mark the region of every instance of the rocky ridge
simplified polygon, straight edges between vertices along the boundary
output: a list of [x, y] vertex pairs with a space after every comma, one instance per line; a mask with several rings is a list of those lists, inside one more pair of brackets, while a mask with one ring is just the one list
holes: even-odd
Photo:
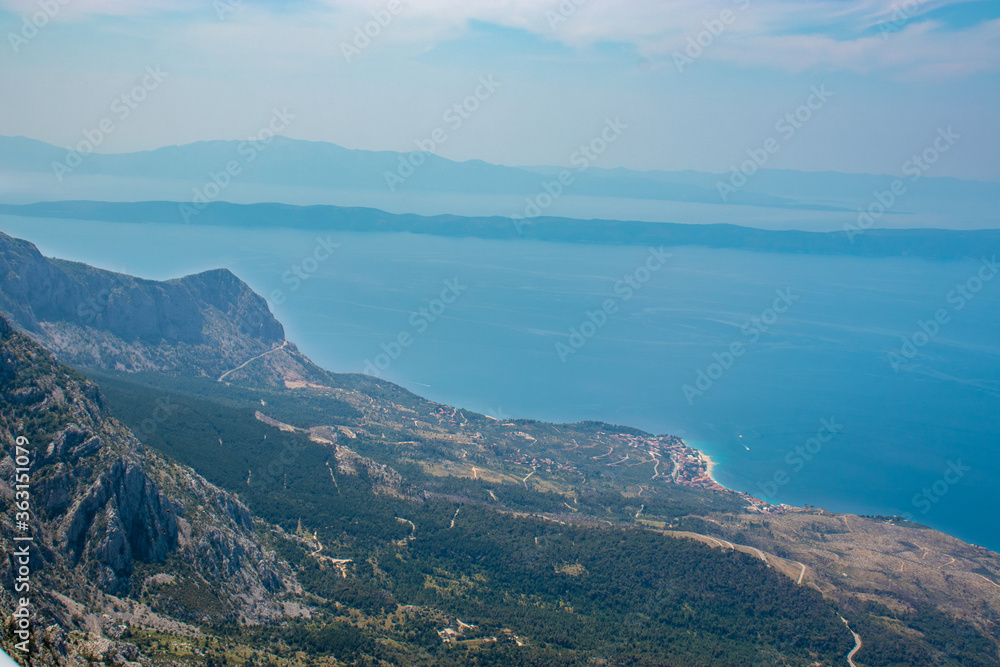
[[[214, 486], [189, 468], [171, 463], [142, 445], [128, 429], [106, 414], [98, 386], [55, 360], [52, 355], [0, 318], [0, 522], [6, 534], [30, 534], [34, 538], [31, 562], [36, 641], [65, 652], [66, 632], [81, 631], [101, 638], [107, 622], [143, 618], [145, 623], [189, 631], [184, 622], [229, 621], [252, 624], [285, 616], [282, 597], [299, 589], [287, 565], [262, 545], [250, 512], [236, 497]], [[30, 451], [30, 519], [26, 526], [13, 524], [16, 437], [30, 433], [26, 446]], [[13, 608], [13, 568], [4, 568], [1, 596], [4, 608]], [[14, 541], [0, 543], [0, 557], [13, 563]], [[105, 651], [134, 657], [135, 651], [111, 641]], [[64, 655], [57, 664], [72, 664]], [[141, 597], [158, 610], [136, 601]]]
[[[268, 310], [267, 302], [227, 269], [218, 269], [167, 281], [146, 280], [73, 262], [44, 258], [34, 244], [0, 233], [0, 311], [12, 324], [71, 365], [130, 372], [146, 371], [182, 375], [245, 378], [252, 373], [254, 379], [273, 384], [315, 381], [323, 372], [302, 356], [292, 344], [285, 341], [283, 327]], [[262, 361], [251, 369], [239, 368], [246, 360], [260, 356]]]

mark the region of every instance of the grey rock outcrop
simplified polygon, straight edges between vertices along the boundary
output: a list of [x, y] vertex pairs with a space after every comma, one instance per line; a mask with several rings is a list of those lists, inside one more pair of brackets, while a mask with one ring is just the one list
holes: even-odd
[[[283, 595], [298, 586], [287, 564], [262, 545], [252, 513], [237, 498], [213, 485], [189, 468], [171, 463], [142, 445], [128, 429], [105, 413], [98, 386], [62, 364], [26, 336], [15, 331], [0, 316], [0, 511], [0, 529], [11, 532], [9, 504], [14, 498], [15, 434], [25, 434], [31, 454], [32, 533], [35, 537], [37, 583], [41, 616], [68, 628], [88, 602], [108, 595], [133, 600], [141, 594], [155, 610], [165, 589], [161, 612], [176, 616], [169, 587], [212, 590], [212, 605], [188, 610], [187, 620], [255, 623], [284, 616]], [[0, 560], [12, 559], [11, 543], [1, 543]], [[11, 582], [1, 575], [9, 591]]]
[[253, 357], [279, 346], [284, 340], [283, 327], [271, 314], [265, 301], [228, 270], [218, 269], [163, 282], [140, 279], [78, 263], [44, 258], [33, 244], [0, 233], [0, 310], [11, 322], [67, 362], [78, 365], [130, 371], [155, 371], [215, 377]]

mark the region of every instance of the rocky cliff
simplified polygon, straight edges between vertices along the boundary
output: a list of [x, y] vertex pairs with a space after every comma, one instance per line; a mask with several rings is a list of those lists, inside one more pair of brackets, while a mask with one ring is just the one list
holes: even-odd
[[219, 269], [164, 282], [145, 280], [72, 262], [44, 258], [33, 244], [0, 233], [0, 311], [18, 328], [72, 365], [124, 371], [152, 371], [217, 378], [262, 354], [260, 363], [231, 374], [234, 380], [252, 378], [259, 367], [265, 382], [312, 381], [320, 372], [285, 341], [283, 327], [270, 313], [265, 301], [228, 270]]
[[[209, 483], [189, 468], [173, 464], [143, 447], [127, 428], [108, 416], [97, 385], [56, 361], [52, 355], [0, 318], [0, 522], [5, 535], [33, 536], [31, 602], [35, 605], [36, 631], [50, 624], [51, 646], [66, 645], [59, 637], [72, 630], [88, 630], [99, 636], [107, 622], [138, 620], [177, 631], [188, 622], [226, 621], [252, 623], [284, 616], [283, 596], [298, 588], [287, 565], [262, 545], [253, 517], [239, 500]], [[29, 452], [29, 519], [21, 524], [14, 511], [18, 443]], [[13, 609], [14, 567], [3, 568], [2, 608]], [[0, 546], [0, 557], [13, 564], [16, 542], [5, 539]], [[130, 652], [112, 641], [107, 650]], [[60, 654], [57, 664], [73, 664], [69, 657]]]

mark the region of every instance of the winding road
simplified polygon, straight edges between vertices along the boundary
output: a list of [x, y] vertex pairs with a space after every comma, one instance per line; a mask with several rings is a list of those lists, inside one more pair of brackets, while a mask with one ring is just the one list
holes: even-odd
[[285, 348], [288, 344], [288, 340], [284, 340], [281, 345], [249, 359], [242, 364], [222, 374], [218, 379], [219, 382], [223, 381], [225, 377], [234, 372], [243, 368], [255, 360], [272, 353]]
[[396, 543], [404, 544], [415, 539], [416, 528], [415, 524], [411, 521], [407, 519], [400, 517], [395, 517], [397, 521], [404, 523], [409, 524], [411, 531], [411, 535], [400, 540]]
[[847, 656], [847, 661], [850, 667], [857, 667], [857, 666], [853, 659], [854, 657], [862, 647], [862, 640], [860, 636], [851, 629], [847, 620], [843, 616], [839, 616], [853, 636], [855, 640], [855, 646], [849, 653]]
[[[718, 537], [687, 531], [681, 531], [668, 530], [664, 531], [655, 531], [668, 535], [700, 538], [711, 542], [723, 548], [728, 548], [734, 551], [753, 552], [766, 564], [770, 567], [774, 564], [768, 560], [767, 555], [774, 557], [778, 562], [785, 561], [792, 563], [800, 567], [796, 582], [797, 585], [802, 585], [803, 579], [807, 571], [807, 567], [801, 562], [785, 558], [776, 557], [772, 554], [766, 554], [755, 547], [744, 545], [738, 545]], [[796, 575], [785, 572], [786, 575], [796, 580]]]

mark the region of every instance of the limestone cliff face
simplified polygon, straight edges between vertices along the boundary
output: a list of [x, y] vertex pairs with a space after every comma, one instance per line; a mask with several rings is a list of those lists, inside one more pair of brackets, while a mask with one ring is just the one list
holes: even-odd
[[145, 280], [72, 262], [47, 259], [32, 244], [0, 233], [0, 310], [18, 327], [70, 364], [137, 372], [143, 370], [216, 377], [250, 358], [280, 346], [284, 339], [283, 328], [270, 312], [265, 301], [228, 270], [219, 269], [164, 282]]
[[[157, 612], [180, 620], [256, 622], [283, 616], [282, 596], [298, 587], [287, 565], [262, 545], [252, 515], [239, 500], [204, 480], [191, 469], [171, 463], [141, 445], [128, 429], [106, 414], [98, 386], [67, 367], [0, 317], [0, 525], [5, 534], [12, 535], [16, 437], [27, 438], [31, 461], [31, 534], [36, 538], [32, 569], [42, 593], [35, 596], [42, 614], [68, 630], [83, 609], [96, 619], [108, 609], [134, 609], [141, 594]], [[199, 590], [212, 590], [211, 605], [172, 605], [171, 600], [186, 599]], [[10, 608], [11, 568], [1, 569], [0, 607]], [[0, 560], [11, 559], [12, 541], [0, 543]]]

